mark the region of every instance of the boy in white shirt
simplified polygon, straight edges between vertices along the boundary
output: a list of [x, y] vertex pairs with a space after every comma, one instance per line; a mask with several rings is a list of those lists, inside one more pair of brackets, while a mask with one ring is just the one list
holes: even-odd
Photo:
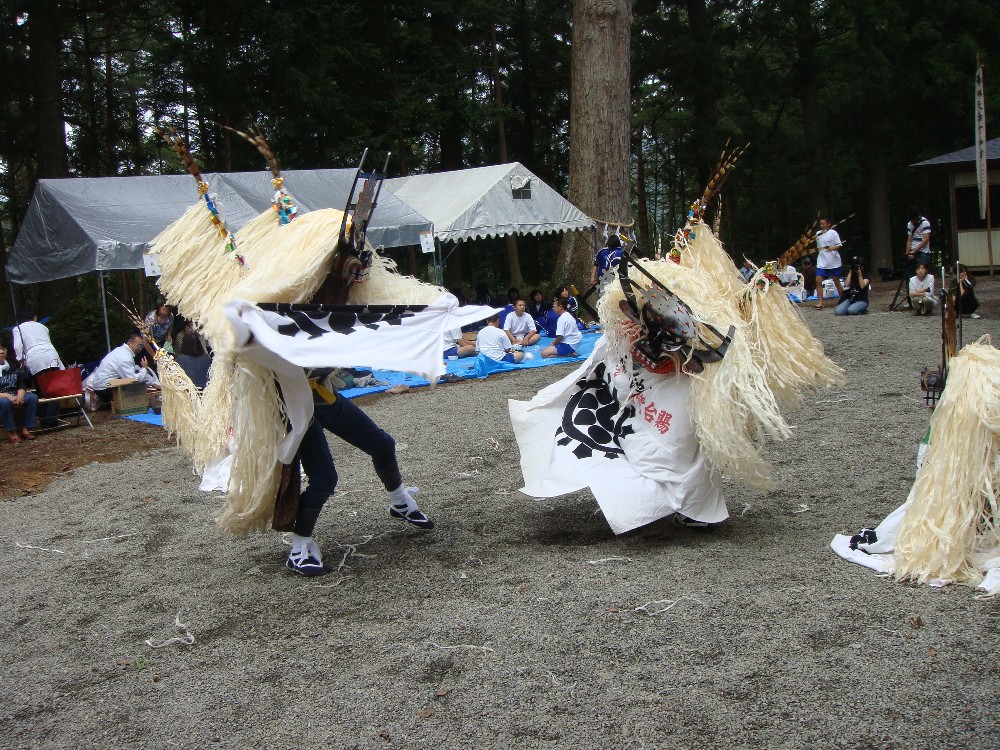
[[541, 352], [543, 357], [572, 357], [577, 356], [575, 348], [582, 340], [582, 335], [577, 326], [576, 319], [566, 309], [566, 300], [561, 297], [554, 297], [553, 302], [553, 309], [559, 316], [556, 326], [556, 334], [552, 344]]
[[499, 328], [499, 313], [486, 320], [487, 324], [479, 333], [476, 342], [476, 350], [481, 354], [496, 361], [512, 363], [520, 363], [524, 357], [523, 352], [512, 352], [510, 348], [511, 344], [506, 332]]
[[514, 304], [514, 309], [512, 313], [507, 315], [503, 327], [511, 343], [526, 346], [536, 343], [540, 338], [534, 321], [531, 316], [526, 314], [526, 302], [522, 299], [518, 299]]
[[909, 280], [909, 296], [915, 308], [915, 315], [933, 315], [937, 301], [934, 291], [934, 276], [929, 274], [926, 263], [920, 262], [916, 268], [916, 275]]
[[444, 335], [445, 350], [442, 355], [446, 358], [451, 357], [455, 357], [459, 358], [473, 356], [476, 352], [476, 346], [465, 341], [463, 331], [459, 328], [447, 331]]
[[841, 280], [842, 268], [842, 260], [839, 252], [842, 246], [841, 239], [828, 218], [822, 217], [819, 222], [820, 230], [816, 237], [816, 244], [818, 251], [816, 274], [816, 289], [817, 301], [814, 307], [822, 310], [824, 301], [823, 284], [824, 278], [830, 278], [836, 287], [839, 299], [843, 299], [843, 288]]

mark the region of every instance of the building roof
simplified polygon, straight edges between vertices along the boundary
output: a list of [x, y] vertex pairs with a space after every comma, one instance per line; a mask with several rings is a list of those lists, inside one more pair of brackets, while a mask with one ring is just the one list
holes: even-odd
[[[910, 165], [912, 167], [945, 167], [963, 165], [974, 165], [976, 158], [974, 145], [969, 147]], [[986, 141], [987, 161], [1000, 160], [1000, 137]]]

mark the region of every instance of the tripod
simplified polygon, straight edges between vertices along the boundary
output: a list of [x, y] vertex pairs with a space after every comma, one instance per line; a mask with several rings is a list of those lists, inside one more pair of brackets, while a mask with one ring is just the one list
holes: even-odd
[[[909, 278], [915, 270], [915, 261], [908, 259], [904, 263], [904, 268], [892, 302], [889, 307], [889, 311], [894, 311], [900, 308], [905, 301], [909, 309], [913, 310], [913, 303], [908, 291]], [[901, 300], [900, 295], [903, 295]]]

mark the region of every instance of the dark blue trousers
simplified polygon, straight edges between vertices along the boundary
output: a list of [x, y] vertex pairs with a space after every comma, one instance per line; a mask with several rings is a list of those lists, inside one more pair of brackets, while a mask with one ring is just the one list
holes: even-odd
[[299, 456], [304, 470], [309, 480], [308, 487], [300, 496], [299, 510], [294, 529], [295, 533], [304, 536], [311, 536], [320, 511], [337, 486], [338, 476], [324, 430], [332, 433], [370, 456], [375, 470], [387, 491], [395, 490], [403, 483], [396, 456], [394, 439], [352, 402], [338, 395], [333, 404], [316, 405], [313, 419], [301, 443]]

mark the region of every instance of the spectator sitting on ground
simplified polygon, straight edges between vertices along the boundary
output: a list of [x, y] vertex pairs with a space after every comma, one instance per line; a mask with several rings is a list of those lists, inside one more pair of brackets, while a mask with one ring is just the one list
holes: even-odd
[[582, 340], [582, 335], [577, 326], [577, 320], [566, 310], [566, 301], [561, 297], [554, 297], [553, 302], [553, 311], [558, 315], [558, 319], [553, 343], [542, 351], [542, 357], [576, 357], [576, 347]]
[[482, 355], [499, 362], [518, 363], [522, 361], [525, 355], [519, 351], [511, 351], [511, 345], [507, 333], [499, 328], [500, 314], [495, 314], [486, 321], [487, 325], [479, 332], [476, 342], [476, 350]]
[[174, 318], [171, 308], [164, 303], [148, 313], [143, 321], [151, 332], [153, 340], [158, 347], [163, 347], [168, 338], [171, 334]]
[[563, 307], [563, 311], [565, 308], [565, 299], [558, 297], [553, 297], [552, 305], [546, 311], [540, 321], [536, 321], [537, 325], [546, 336], [553, 337], [556, 335], [556, 330], [560, 314], [555, 308], [555, 299], [562, 299]]
[[916, 275], [909, 280], [909, 295], [915, 309], [914, 315], [929, 315], [933, 313], [937, 302], [934, 285], [934, 276], [928, 273], [928, 266], [923, 262], [918, 262], [916, 269]]
[[[0, 343], [0, 420], [8, 433], [8, 438], [11, 443], [20, 443], [23, 439], [34, 440], [35, 436], [28, 430], [37, 427], [36, 417], [38, 402], [37, 396], [26, 389], [27, 377], [23, 368], [13, 366], [7, 359], [7, 348]], [[23, 405], [23, 425], [18, 432], [14, 418], [14, 407]]]
[[476, 352], [476, 345], [468, 342], [464, 339], [464, 335], [461, 329], [452, 329], [444, 333], [444, 339], [446, 347], [443, 353], [444, 358], [452, 357], [456, 357], [460, 358], [473, 356]]
[[508, 315], [503, 324], [503, 329], [506, 333], [511, 343], [523, 346], [529, 346], [539, 341], [540, 336], [537, 332], [535, 323], [531, 316], [526, 313], [526, 304], [524, 300], [518, 299], [515, 304], [513, 312]]
[[571, 292], [569, 288], [565, 286], [559, 286], [556, 291], [555, 296], [562, 298], [565, 303], [565, 309], [573, 316], [576, 321], [577, 326], [580, 331], [586, 330], [586, 327], [578, 318], [579, 303], [577, 299]]
[[956, 313], [962, 316], [968, 316], [974, 319], [981, 318], [975, 311], [979, 308], [979, 303], [975, 295], [974, 282], [968, 271], [967, 267], [963, 264], [959, 264], [958, 269], [959, 278], [958, 281], [958, 291], [956, 299]]
[[85, 386], [94, 391], [104, 404], [111, 401], [112, 393], [109, 380], [131, 378], [147, 385], [159, 386], [159, 381], [156, 375], [149, 367], [148, 357], [141, 357], [141, 366], [136, 364], [135, 359], [144, 348], [143, 335], [136, 330], [131, 333], [125, 343], [113, 350], [104, 357], [95, 371], [85, 380]]
[[34, 376], [51, 369], [65, 369], [58, 353], [51, 342], [48, 328], [37, 321], [37, 316], [30, 310], [24, 309], [18, 317], [18, 324], [12, 329], [15, 356], [25, 370], [28, 375]]
[[845, 283], [842, 298], [835, 309], [835, 315], [860, 315], [867, 311], [869, 304], [869, 295], [871, 280], [871, 275], [865, 272], [864, 261], [859, 257], [852, 258], [852, 264]]
[[516, 302], [520, 298], [518, 289], [514, 287], [509, 288], [507, 293], [508, 297], [508, 301], [500, 313], [500, 327], [503, 328], [508, 315], [513, 312]]
[[541, 290], [535, 289], [530, 292], [527, 307], [528, 314], [534, 319], [537, 325], [543, 319], [546, 312], [551, 307], [545, 300]]
[[744, 280], [744, 281], [749, 282], [756, 270], [751, 260], [746, 257], [740, 269], [740, 273]]

